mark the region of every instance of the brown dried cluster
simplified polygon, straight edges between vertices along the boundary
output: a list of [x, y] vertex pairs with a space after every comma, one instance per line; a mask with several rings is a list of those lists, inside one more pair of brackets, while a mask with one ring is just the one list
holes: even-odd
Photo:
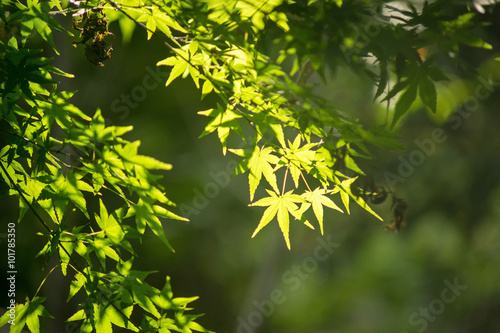
[[401, 231], [406, 225], [406, 212], [408, 208], [408, 204], [406, 200], [397, 196], [394, 192], [388, 191], [384, 188], [376, 185], [371, 177], [367, 176], [362, 178], [363, 186], [353, 186], [351, 190], [354, 196], [361, 197], [364, 201], [369, 201], [373, 204], [380, 204], [386, 201], [386, 200], [390, 194], [392, 198], [391, 211], [392, 216], [389, 224], [385, 226], [385, 229], [397, 232]]
[[[85, 53], [88, 60], [95, 65], [104, 66], [102, 62], [110, 58], [111, 56], [112, 47], [107, 45], [103, 38], [111, 34], [108, 30], [108, 21], [101, 9], [96, 8], [91, 10], [85, 10], [82, 14], [75, 16], [73, 23], [73, 28], [80, 31], [81, 41], [72, 43], [75, 47], [79, 44], [86, 44]], [[83, 22], [83, 28], [79, 27]]]

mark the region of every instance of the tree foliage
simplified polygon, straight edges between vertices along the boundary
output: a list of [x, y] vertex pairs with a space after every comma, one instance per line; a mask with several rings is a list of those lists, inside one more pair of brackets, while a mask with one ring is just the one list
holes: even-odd
[[[159, 39], [165, 46], [165, 59], [159, 59], [157, 65], [172, 67], [165, 86], [180, 78], [191, 78], [203, 97], [214, 94], [219, 99], [212, 109], [197, 112], [209, 119], [200, 137], [216, 132], [224, 155], [230, 152], [241, 159], [233, 174], [248, 175], [250, 206], [266, 207], [252, 237], [276, 218], [289, 250], [291, 223], [296, 220], [312, 229], [318, 224], [322, 235], [324, 208], [350, 212], [350, 203], [354, 202], [380, 220], [368, 204], [384, 201], [389, 191], [379, 186], [363, 187], [356, 180], [367, 175], [358, 161], [372, 158], [371, 147], [401, 149], [392, 131], [418, 102], [434, 113], [437, 107], [436, 85], [448, 76], [438, 64], [446, 62], [467, 70], [459, 55], [463, 47], [492, 48], [481, 37], [481, 29], [494, 6], [472, 9], [460, 1], [437, 1], [397, 7], [383, 1], [302, 0], [298, 1], [264, 0], [187, 1], [126, 0], [52, 1], [29, 0], [25, 1], [4, 1], [0, 9], [3, 31], [0, 47], [0, 87], [2, 131], [9, 134], [9, 140], [0, 151], [1, 174], [10, 194], [19, 198], [19, 222], [30, 209], [46, 230], [41, 235], [48, 242], [38, 255], [48, 257], [57, 255], [62, 273], [72, 279], [67, 301], [79, 293], [84, 299], [69, 321], [78, 321], [82, 332], [111, 332], [113, 325], [134, 331], [184, 332], [207, 331], [194, 321], [198, 316], [187, 314], [188, 306], [195, 298], [173, 298], [168, 276], [162, 290], [145, 282], [150, 272], [132, 270], [132, 264], [137, 255], [131, 243], [144, 238], [147, 227], [172, 251], [160, 219], [188, 220], [175, 213], [175, 205], [166, 195], [158, 173], [171, 169], [171, 165], [138, 153], [140, 141], [128, 141], [122, 137], [132, 130], [131, 126], [106, 126], [99, 109], [90, 117], [70, 102], [74, 92], [58, 91], [57, 76], [73, 76], [51, 65], [52, 58], [44, 58], [28, 39], [33, 34], [39, 35], [54, 52], [58, 54], [52, 35], [55, 30], [75, 37], [75, 46], [84, 45], [86, 59], [99, 66], [110, 60], [112, 49], [105, 40], [110, 22], [118, 21], [125, 39], [129, 39], [136, 26], [146, 29], [148, 39]], [[316, 93], [310, 79], [315, 72], [326, 84], [339, 66], [347, 66], [374, 83], [374, 105], [387, 105], [387, 122], [368, 128], [336, 107], [335, 102]], [[11, 332], [19, 332], [26, 326], [32, 332], [40, 332], [39, 317], [51, 317], [42, 305], [45, 298], [36, 295], [16, 307], [16, 325], [10, 325]], [[404, 200], [394, 197], [397, 225], [402, 224], [406, 207]], [[88, 224], [72, 226], [67, 219], [77, 210], [86, 216]], [[74, 34], [55, 20], [61, 15], [72, 15]], [[122, 206], [113, 209], [105, 202], [110, 194], [121, 198]], [[69, 146], [79, 150], [71, 165], [63, 161]], [[269, 45], [278, 45], [281, 50], [277, 55], [270, 51]], [[7, 312], [0, 320], [3, 326], [10, 320]]]

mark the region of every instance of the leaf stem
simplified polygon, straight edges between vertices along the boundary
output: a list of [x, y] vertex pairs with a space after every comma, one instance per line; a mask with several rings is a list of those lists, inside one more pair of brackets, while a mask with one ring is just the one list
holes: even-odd
[[312, 192], [311, 188], [309, 187], [308, 183], [305, 178], [301, 170], [300, 173], [300, 174], [307, 187], [310, 192]]
[[41, 288], [44, 284], [46, 280], [49, 276], [60, 264], [58, 264], [54, 266], [45, 277], [39, 286], [33, 297], [34, 298], [36, 297]]
[[[388, 99], [387, 101], [386, 116], [386, 124], [390, 123], [389, 122], [389, 118], [390, 102], [390, 100], [392, 99]], [[388, 74], [387, 87], [387, 94], [391, 93], [390, 92], [390, 73]]]
[[283, 196], [285, 191], [287, 177], [289, 169], [289, 167], [287, 167], [285, 173], [283, 182], [282, 193], [281, 195]]

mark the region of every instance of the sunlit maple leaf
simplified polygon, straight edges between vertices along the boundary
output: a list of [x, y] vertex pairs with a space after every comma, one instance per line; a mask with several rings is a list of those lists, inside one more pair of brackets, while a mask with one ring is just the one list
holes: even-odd
[[[252, 236], [252, 238], [263, 228], [277, 215], [278, 223], [288, 248], [290, 250], [289, 231], [289, 214], [290, 214], [299, 220], [303, 220], [303, 218], [296, 203], [308, 203], [305, 199], [296, 194], [292, 194], [293, 190], [289, 191], [282, 195], [280, 195], [268, 190], [270, 196], [263, 198], [252, 204], [249, 206], [257, 206], [268, 207], [265, 211], [259, 223]], [[305, 224], [307, 225], [310, 223], [306, 221]]]

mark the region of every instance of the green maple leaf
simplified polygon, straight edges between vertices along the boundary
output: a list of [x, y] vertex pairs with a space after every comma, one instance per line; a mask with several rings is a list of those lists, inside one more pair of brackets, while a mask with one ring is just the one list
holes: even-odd
[[125, 234], [122, 228], [116, 220], [113, 215], [109, 215], [106, 208], [101, 199], [100, 200], [100, 217], [95, 213], [95, 219], [98, 224], [108, 237], [114, 244], [118, 244], [122, 241], [125, 236]]
[[[283, 235], [288, 248], [290, 250], [289, 231], [289, 214], [290, 214], [299, 220], [303, 220], [303, 218], [298, 207], [295, 203], [308, 203], [305, 199], [296, 194], [292, 194], [293, 190], [287, 192], [283, 195], [279, 195], [271, 191], [267, 190], [270, 196], [263, 198], [252, 204], [249, 206], [260, 206], [264, 207], [268, 206], [252, 236], [252, 238], [272, 220], [277, 215], [278, 223]], [[304, 221], [305, 224], [311, 227], [308, 221]]]
[[263, 174], [267, 181], [271, 185], [277, 194], [279, 190], [277, 186], [277, 180], [275, 174], [275, 168], [271, 164], [277, 165], [280, 159], [276, 156], [271, 154], [274, 150], [272, 148], [268, 147], [265, 148], [256, 146], [254, 151], [248, 163], [248, 166], [250, 170], [249, 177], [250, 201], [253, 201], [254, 193], [261, 180]]
[[326, 196], [326, 194], [332, 194], [339, 191], [338, 187], [333, 190], [327, 190], [323, 188], [318, 187], [313, 191], [307, 191], [300, 196], [308, 202], [303, 203], [300, 210], [303, 212], [307, 210], [312, 205], [313, 210], [316, 217], [319, 223], [322, 236], [323, 234], [323, 206], [325, 206], [339, 211], [343, 213], [342, 209], [339, 208], [331, 199]]
[[168, 211], [159, 206], [153, 205], [141, 199], [140, 198], [137, 204], [132, 204], [127, 212], [125, 218], [135, 215], [136, 221], [136, 228], [139, 233], [144, 234], [145, 228], [147, 224], [151, 229], [163, 242], [172, 252], [175, 252], [166, 237], [164, 231], [163, 227], [158, 217], [158, 216], [170, 218], [177, 218], [182, 220], [186, 220], [186, 219], [179, 217], [172, 213], [167, 214]]
[[295, 139], [293, 143], [288, 142], [289, 148], [285, 148], [284, 151], [285, 151], [284, 156], [285, 162], [289, 167], [290, 172], [292, 176], [296, 189], [299, 184], [299, 180], [301, 172], [301, 167], [309, 171], [312, 167], [312, 162], [315, 156], [315, 151], [309, 150], [317, 144], [307, 144], [301, 147], [301, 136], [302, 135], [298, 134]]
[[64, 32], [70, 36], [74, 35], [62, 27], [52, 16], [48, 14], [53, 5], [46, 2], [41, 2], [37, 0], [27, 1], [27, 7], [19, 2], [17, 5], [20, 10], [26, 11], [22, 21], [22, 28], [21, 32], [23, 43], [24, 44], [27, 38], [31, 35], [32, 31], [36, 29], [41, 37], [53, 48], [57, 55], [60, 55], [54, 43], [52, 35], [52, 27], [60, 31]]
[[357, 204], [380, 220], [383, 221], [381, 217], [371, 209], [363, 199], [363, 198], [355, 196], [351, 191], [351, 186], [353, 182], [358, 178], [356, 177], [352, 178], [349, 178], [342, 181], [341, 184], [342, 191], [340, 192], [342, 201], [345, 207], [348, 214], [350, 214], [349, 205], [349, 197], [351, 197]]
[[221, 143], [223, 147], [223, 153], [225, 156], [227, 149], [227, 139], [231, 130], [235, 131], [243, 137], [243, 133], [240, 125], [237, 120], [243, 116], [235, 111], [234, 107], [230, 106], [225, 110], [220, 106], [216, 109], [211, 109], [204, 111], [199, 111], [198, 114], [208, 116], [213, 118], [205, 128], [203, 132], [199, 137], [200, 138], [204, 136], [217, 130], [218, 136]]
[[[30, 332], [36, 333], [40, 333], [40, 328], [39, 317], [54, 318], [48, 312], [42, 304], [46, 298], [40, 297], [35, 297], [31, 300], [26, 298], [26, 304], [19, 304], [15, 306], [15, 310], [16, 317], [14, 321], [15, 325], [11, 325], [10, 332], [17, 333], [23, 331], [23, 328], [27, 325]], [[0, 327], [6, 325], [11, 318], [9, 316], [10, 311], [6, 311], [0, 319]]]
[[[87, 218], [89, 218], [86, 206], [86, 201], [82, 192], [82, 190], [90, 192], [93, 192], [93, 188], [89, 185], [80, 179], [84, 176], [69, 170], [64, 177], [60, 172], [52, 185], [53, 190], [55, 191], [54, 200], [58, 201], [60, 205], [65, 208], [69, 198], [75, 205], [79, 209], [84, 213]], [[61, 209], [61, 213], [63, 213], [65, 209]]]
[[42, 122], [48, 126], [52, 125], [54, 121], [64, 130], [74, 128], [78, 121], [76, 120], [80, 118], [87, 121], [93, 120], [75, 106], [67, 102], [77, 91], [69, 92], [64, 91], [57, 93], [53, 92], [50, 97], [50, 102], [39, 102], [40, 111], [43, 116]]

